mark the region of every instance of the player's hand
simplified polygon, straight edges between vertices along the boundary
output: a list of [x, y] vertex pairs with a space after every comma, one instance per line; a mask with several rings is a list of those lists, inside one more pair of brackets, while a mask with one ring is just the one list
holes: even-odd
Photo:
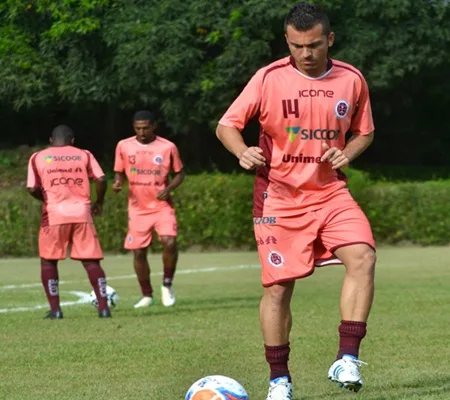
[[120, 181], [115, 181], [112, 186], [112, 190], [117, 193], [119, 193], [122, 189], [123, 187]]
[[103, 205], [97, 202], [94, 202], [91, 207], [91, 211], [93, 216], [101, 216], [103, 211]]
[[158, 192], [156, 197], [157, 197], [158, 200], [163, 201], [167, 201], [169, 199], [170, 195], [170, 189], [167, 189], [167, 188]]
[[324, 143], [323, 142], [322, 147], [325, 152], [321, 158], [321, 162], [327, 161], [331, 163], [333, 170], [337, 169], [342, 168], [349, 165], [350, 161], [343, 151], [335, 147], [330, 148], [328, 144]]
[[262, 155], [263, 151], [260, 147], [249, 147], [241, 153], [239, 157], [239, 163], [243, 168], [247, 170], [251, 170], [255, 169], [259, 167], [265, 166], [266, 158]]

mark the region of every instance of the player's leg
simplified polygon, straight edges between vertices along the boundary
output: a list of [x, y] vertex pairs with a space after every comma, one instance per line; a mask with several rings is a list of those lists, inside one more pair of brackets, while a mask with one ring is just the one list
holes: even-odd
[[341, 321], [338, 329], [339, 333], [339, 348], [336, 360], [330, 368], [328, 375], [330, 380], [336, 382], [340, 386], [357, 392], [363, 384], [359, 368], [362, 363], [358, 358], [361, 341], [366, 335], [367, 320], [370, 312], [374, 294], [375, 245], [369, 222], [357, 204], [353, 200], [322, 209], [319, 213], [324, 225], [321, 231], [320, 238], [325, 246], [339, 258], [345, 266], [346, 270], [341, 293]]
[[87, 273], [89, 280], [94, 291], [96, 295], [98, 306], [99, 316], [103, 318], [107, 318], [111, 317], [107, 299], [107, 284], [105, 272], [101, 266], [100, 261], [101, 260], [94, 259], [90, 260], [82, 260], [82, 263]]
[[69, 224], [41, 227], [39, 233], [39, 252], [41, 260], [41, 280], [49, 303], [50, 309], [44, 318], [49, 319], [61, 319], [63, 316], [60, 306], [59, 289], [58, 260], [63, 260], [66, 256], [68, 243], [69, 243], [71, 227]]
[[265, 345], [265, 358], [270, 367], [270, 378], [268, 400], [290, 400], [292, 396], [292, 381], [288, 365], [290, 350], [289, 338], [292, 325], [292, 317], [290, 304], [295, 284], [295, 281], [288, 281], [265, 288], [260, 305], [260, 323]]
[[169, 307], [174, 305], [176, 300], [173, 285], [173, 281], [176, 269], [178, 259], [177, 236], [177, 222], [174, 209], [170, 207], [166, 207], [158, 213], [157, 219], [155, 223], [155, 229], [158, 234], [161, 243], [163, 247], [163, 252], [162, 256], [163, 262], [163, 283], [161, 289], [162, 302], [164, 306]]
[[161, 289], [162, 302], [164, 306], [169, 307], [174, 305], [176, 300], [174, 290], [172, 285], [175, 273], [178, 257], [178, 252], [176, 240], [176, 237], [172, 236], [161, 236], [160, 240], [163, 247], [163, 266], [164, 270], [163, 283]]
[[103, 254], [94, 224], [90, 223], [77, 223], [73, 224], [71, 257], [72, 259], [81, 261], [87, 273], [89, 281], [97, 297], [99, 317], [104, 318], [110, 318], [111, 314], [108, 306], [106, 289], [107, 283], [105, 273], [99, 262], [103, 259]]
[[373, 248], [367, 244], [354, 244], [336, 249], [335, 253], [345, 266], [346, 270], [342, 288], [340, 304], [342, 321], [339, 327], [340, 339], [340, 344], [337, 358], [341, 358], [345, 354], [353, 356], [357, 358], [359, 355], [360, 342], [364, 337], [366, 333], [366, 325], [372, 304], [374, 295], [374, 276], [376, 256]]
[[270, 380], [267, 400], [291, 400], [293, 393], [291, 375], [288, 365], [290, 350], [290, 334], [292, 323], [292, 318], [290, 305], [295, 283], [295, 279], [310, 275], [314, 271], [313, 244], [317, 234], [318, 225], [304, 216], [293, 218], [255, 218], [255, 237], [257, 242], [259, 256], [262, 267], [262, 278], [264, 290], [260, 306], [260, 320], [265, 346], [265, 356], [270, 368]]
[[149, 306], [153, 304], [153, 288], [151, 284], [150, 272], [150, 268], [147, 255], [148, 251], [148, 247], [144, 248], [133, 250], [134, 259], [133, 263], [135, 272], [142, 292], [142, 297], [139, 302], [135, 304], [134, 308], [138, 308], [145, 307]]
[[124, 245], [125, 249], [133, 251], [133, 265], [142, 294], [142, 298], [134, 306], [134, 308], [148, 307], [153, 304], [153, 288], [151, 284], [150, 273], [150, 268], [147, 256], [148, 252], [148, 248], [152, 240], [152, 231], [154, 224], [155, 217], [152, 214], [147, 216], [129, 216], [128, 227], [128, 233]]
[[49, 319], [59, 319], [63, 318], [62, 312], [60, 308], [60, 304], [59, 289], [58, 285], [59, 281], [58, 270], [58, 265], [57, 267], [58, 260], [48, 260], [41, 258], [41, 279], [47, 298], [50, 307], [50, 311], [49, 311], [44, 318]]

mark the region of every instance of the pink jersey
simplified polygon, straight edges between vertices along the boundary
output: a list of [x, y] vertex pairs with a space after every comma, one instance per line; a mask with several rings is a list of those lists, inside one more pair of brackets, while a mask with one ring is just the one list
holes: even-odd
[[42, 226], [48, 226], [72, 223], [81, 223], [92, 222], [89, 179], [97, 179], [103, 177], [104, 173], [96, 160], [89, 151], [70, 146], [54, 146], [33, 154], [29, 160], [27, 186], [29, 188], [42, 188], [44, 199], [42, 215]]
[[374, 132], [374, 127], [367, 83], [360, 72], [348, 64], [334, 60], [329, 60], [329, 70], [319, 78], [312, 78], [304, 75], [295, 67], [295, 63], [291, 57], [286, 57], [258, 70], [219, 122], [222, 125], [242, 130], [251, 118], [258, 116], [261, 127], [259, 139], [259, 144], [267, 161], [266, 166], [257, 170], [254, 195], [254, 216], [289, 216], [320, 208], [323, 203], [349, 197], [344, 173], [332, 169], [329, 162], [320, 163], [320, 159], [323, 154], [322, 143], [341, 149], [345, 147], [345, 136], [348, 131], [354, 134], [365, 135]]
[[133, 215], [142, 215], [159, 211], [168, 205], [167, 201], [161, 201], [156, 198], [158, 192], [166, 188], [169, 182], [169, 175], [171, 171], [178, 173], [184, 168], [177, 148], [175, 144], [164, 138], [157, 136], [154, 141], [148, 144], [142, 144], [133, 136], [119, 142], [116, 148], [114, 171], [120, 173], [125, 173], [129, 183], [129, 199], [128, 203], [129, 213]]

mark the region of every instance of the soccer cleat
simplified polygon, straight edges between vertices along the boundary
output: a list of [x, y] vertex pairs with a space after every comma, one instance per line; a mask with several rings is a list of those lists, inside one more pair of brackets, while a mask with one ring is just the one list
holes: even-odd
[[99, 318], [112, 318], [112, 316], [109, 308], [105, 308], [107, 309], [99, 310], [99, 313], [98, 311]]
[[50, 320], [57, 319], [63, 319], [63, 314], [61, 310], [59, 309], [55, 311], [54, 312], [50, 310], [44, 317], [44, 319], [52, 319]]
[[289, 381], [287, 377], [281, 377], [270, 381], [269, 391], [268, 393], [267, 400], [292, 400], [293, 392], [293, 385]]
[[330, 381], [335, 383], [341, 388], [349, 389], [351, 391], [357, 392], [362, 388], [363, 382], [360, 372], [360, 366], [363, 364], [367, 365], [367, 363], [359, 360], [355, 357], [350, 355], [343, 355], [342, 359], [335, 361], [330, 368], [328, 374], [328, 378]]
[[153, 303], [153, 298], [151, 297], [145, 296], [143, 297], [142, 297], [140, 301], [134, 305], [134, 308], [138, 308], [147, 307], [151, 306]]
[[172, 286], [168, 287], [164, 286], [161, 286], [161, 292], [162, 302], [165, 307], [169, 307], [174, 305], [175, 303], [175, 294]]

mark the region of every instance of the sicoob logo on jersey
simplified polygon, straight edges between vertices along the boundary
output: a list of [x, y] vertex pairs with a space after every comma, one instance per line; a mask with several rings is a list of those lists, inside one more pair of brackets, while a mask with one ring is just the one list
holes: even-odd
[[340, 100], [336, 103], [335, 108], [335, 113], [337, 117], [337, 118], [342, 119], [346, 117], [350, 109], [350, 107], [349, 103], [344, 100]]

